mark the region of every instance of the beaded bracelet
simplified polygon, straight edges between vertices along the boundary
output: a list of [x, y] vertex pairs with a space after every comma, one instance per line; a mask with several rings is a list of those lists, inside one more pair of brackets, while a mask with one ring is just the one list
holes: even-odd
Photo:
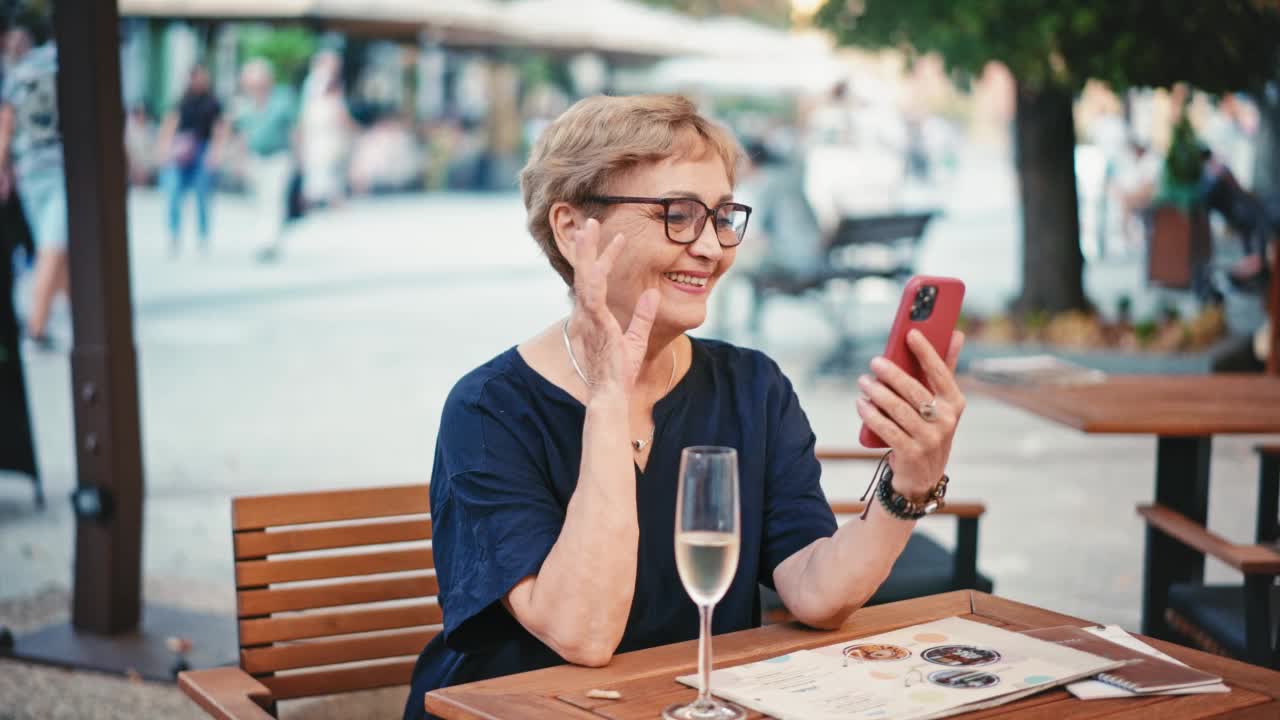
[[[892, 486], [894, 474], [888, 460], [893, 451], [889, 451], [881, 459], [873, 475], [872, 480], [861, 499], [864, 503], [874, 486], [877, 498], [883, 507], [894, 517], [905, 520], [917, 520], [942, 508], [945, 503], [944, 499], [949, 479], [945, 473], [923, 502], [917, 503], [898, 493]], [[866, 503], [860, 519], [865, 519], [870, 510], [870, 503]]]

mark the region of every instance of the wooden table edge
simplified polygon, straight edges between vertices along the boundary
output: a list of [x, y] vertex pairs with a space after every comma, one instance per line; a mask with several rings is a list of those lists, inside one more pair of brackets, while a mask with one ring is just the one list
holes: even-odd
[[[1207, 437], [1221, 434], [1244, 435], [1266, 435], [1280, 432], [1280, 428], [1275, 423], [1240, 419], [1207, 428], [1202, 424], [1175, 418], [1160, 417], [1156, 412], [1138, 428], [1133, 422], [1119, 422], [1073, 403], [1055, 402], [1051, 392], [1071, 387], [1001, 384], [984, 381], [972, 375], [962, 375], [959, 381], [964, 392], [983, 395], [1017, 408], [1036, 416], [1088, 434], [1145, 435], [1164, 437]], [[1120, 381], [1142, 378], [1156, 382], [1179, 378], [1196, 379], [1203, 382], [1206, 378], [1222, 379], [1241, 378], [1257, 379], [1260, 383], [1280, 385], [1280, 380], [1257, 374], [1243, 373], [1217, 373], [1208, 375], [1116, 375], [1111, 377]]]
[[[818, 647], [831, 643], [834, 635], [848, 633], [861, 624], [874, 625], [885, 621], [874, 619], [860, 623], [857, 616], [901, 614], [903, 622], [892, 627], [872, 627], [850, 639], [953, 616], [976, 616], [1009, 625], [1048, 627], [1056, 624], [1095, 627], [1098, 623], [970, 589], [861, 609], [842, 629], [831, 631], [813, 631], [813, 637], [794, 646], [768, 652], [790, 652], [803, 647]], [[469, 720], [508, 720], [509, 716], [492, 714], [482, 707], [503, 699], [527, 704], [535, 698], [555, 703], [554, 710], [563, 717], [584, 720], [600, 720], [601, 716], [583, 709], [557, 696], [600, 685], [600, 675], [591, 676], [592, 669], [564, 665], [520, 674], [529, 675], [562, 669], [569, 680], [580, 673], [586, 682], [571, 682], [557, 687], [553, 694], [537, 695], [504, 689], [512, 676], [434, 690], [425, 695], [424, 704], [428, 712], [447, 717], [444, 713], [452, 711], [458, 714], [450, 716]], [[1234, 672], [1232, 677], [1223, 676], [1229, 686], [1252, 692], [1265, 698], [1260, 702], [1231, 711], [1222, 717], [1254, 717], [1258, 708], [1270, 711], [1275, 704], [1274, 717], [1280, 717], [1280, 684], [1274, 671], [1133, 633], [1135, 637], [1196, 667], [1213, 668], [1228, 664]], [[628, 683], [658, 675], [681, 674], [682, 669], [663, 666], [649, 671], [622, 675]], [[751, 662], [756, 652], [734, 652], [722, 661], [731, 665]], [[796, 629], [793, 623], [783, 626], [768, 626], [717, 636], [717, 641], [774, 627]], [[912, 614], [901, 606], [910, 603], [935, 610], [929, 616]], [[659, 648], [651, 648], [617, 656], [634, 660]], [[1174, 700], [1209, 696], [1154, 696]], [[696, 640], [664, 647], [697, 646]], [[696, 658], [691, 649], [688, 656], [695, 666]], [[1042, 696], [1031, 696], [1020, 703]]]

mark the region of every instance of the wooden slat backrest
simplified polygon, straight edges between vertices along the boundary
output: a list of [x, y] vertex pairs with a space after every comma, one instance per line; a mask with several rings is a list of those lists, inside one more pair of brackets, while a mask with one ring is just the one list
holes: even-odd
[[241, 667], [271, 690], [273, 701], [408, 683], [416, 653], [438, 632], [444, 616], [436, 598], [438, 587], [430, 544], [429, 487], [417, 485], [257, 496], [232, 499], [232, 519]]
[[411, 659], [399, 659], [392, 661], [375, 661], [356, 666], [327, 670], [318, 670], [286, 674], [281, 674], [260, 678], [260, 682], [272, 691], [274, 699], [283, 700], [320, 695], [409, 684], [415, 661]]
[[386, 517], [429, 512], [429, 489], [427, 484], [343, 490], [255, 496], [232, 499], [232, 530], [239, 531], [293, 525]]

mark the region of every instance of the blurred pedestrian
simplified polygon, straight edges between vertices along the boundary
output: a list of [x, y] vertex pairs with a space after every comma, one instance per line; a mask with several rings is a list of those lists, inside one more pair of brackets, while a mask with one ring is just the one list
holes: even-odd
[[1237, 288], [1248, 291], [1260, 291], [1266, 281], [1265, 250], [1275, 231], [1265, 205], [1259, 198], [1242, 187], [1231, 170], [1219, 156], [1206, 148], [1203, 152], [1203, 171], [1201, 187], [1206, 207], [1219, 213], [1241, 240], [1244, 254], [1229, 270], [1228, 276]]
[[157, 157], [156, 148], [157, 133], [145, 106], [141, 103], [135, 103], [126, 114], [124, 138], [128, 179], [131, 186], [145, 186], [152, 182]]
[[[42, 507], [44, 503], [35, 454], [29, 403], [27, 397], [20, 343], [20, 333], [14, 305], [14, 275], [18, 267], [17, 256], [20, 248], [23, 258], [32, 258], [34, 251], [30, 230], [15, 192], [11, 163], [0, 164], [0, 429], [0, 470], [30, 475], [34, 484], [37, 506]], [[7, 30], [7, 20], [0, 17], [0, 50]], [[5, 64], [0, 61], [0, 87], [4, 87]]]
[[171, 254], [176, 256], [180, 249], [182, 202], [189, 190], [195, 197], [200, 250], [208, 251], [210, 230], [209, 213], [209, 198], [227, 132], [221, 104], [210, 92], [210, 76], [205, 68], [197, 66], [191, 70], [186, 88], [179, 102], [167, 115], [160, 130], [159, 147], [165, 163], [160, 179], [168, 200], [168, 228]]
[[1151, 218], [1151, 208], [1160, 184], [1160, 178], [1164, 165], [1164, 158], [1142, 139], [1131, 135], [1126, 142], [1127, 151], [1115, 176], [1113, 188], [1122, 209], [1122, 228], [1126, 244], [1131, 248], [1140, 250], [1147, 234]]
[[331, 206], [341, 201], [346, 194], [346, 171], [355, 124], [347, 108], [342, 80], [340, 55], [327, 49], [315, 55], [307, 78], [304, 82], [302, 108], [299, 123], [299, 140], [303, 199], [307, 207]]
[[[68, 283], [67, 250], [67, 216], [62, 144], [59, 129], [56, 79], [57, 53], [43, 24], [31, 18], [11, 28], [4, 36], [5, 78], [0, 98], [0, 168], [12, 161], [16, 190], [32, 233], [36, 250], [32, 304], [26, 326], [27, 337], [41, 350], [52, 349], [53, 343], [46, 332], [53, 301], [57, 295], [66, 293]], [[0, 195], [7, 195], [12, 189], [6, 185], [0, 188]]]
[[241, 72], [241, 87], [248, 101], [234, 122], [236, 129], [243, 138], [248, 152], [246, 164], [246, 182], [255, 201], [258, 220], [257, 240], [260, 244], [257, 256], [260, 261], [269, 262], [277, 259], [282, 248], [284, 226], [287, 219], [290, 183], [295, 168], [291, 150], [296, 117], [296, 101], [291, 88], [276, 83], [272, 67], [265, 59], [257, 58], [246, 63]]

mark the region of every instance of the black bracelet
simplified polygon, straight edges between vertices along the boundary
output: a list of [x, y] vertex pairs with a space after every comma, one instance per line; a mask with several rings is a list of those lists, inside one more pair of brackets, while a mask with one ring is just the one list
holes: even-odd
[[892, 485], [893, 473], [891, 469], [886, 468], [879, 481], [876, 495], [882, 506], [894, 517], [905, 520], [917, 520], [923, 517], [927, 513], [921, 512], [909, 512], [909, 500], [895, 491]]
[[877, 490], [877, 496], [882, 506], [894, 517], [905, 520], [918, 520], [942, 507], [946, 487], [950, 479], [944, 474], [940, 482], [923, 502], [919, 503], [910, 500], [896, 491], [892, 485], [893, 474], [892, 469], [886, 466], [884, 471], [881, 475]]

